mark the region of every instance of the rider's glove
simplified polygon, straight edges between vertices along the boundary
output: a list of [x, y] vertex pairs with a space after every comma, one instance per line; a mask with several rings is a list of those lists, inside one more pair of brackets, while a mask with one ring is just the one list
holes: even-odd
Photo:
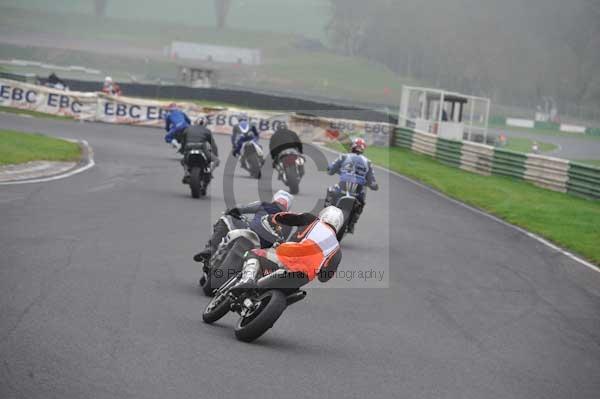
[[226, 210], [226, 215], [227, 215], [235, 217], [240, 217], [241, 215], [241, 214], [238, 208], [233, 208], [227, 211]]

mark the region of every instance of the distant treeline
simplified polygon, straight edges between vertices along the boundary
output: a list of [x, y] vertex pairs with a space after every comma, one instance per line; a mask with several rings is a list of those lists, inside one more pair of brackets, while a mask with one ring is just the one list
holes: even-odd
[[400, 75], [440, 87], [492, 97], [497, 102], [532, 105], [543, 97], [554, 97], [559, 104], [600, 106], [600, 0], [401, 0], [330, 0], [331, 18], [328, 29], [332, 43], [336, 50], [348, 55], [364, 57], [382, 62]]

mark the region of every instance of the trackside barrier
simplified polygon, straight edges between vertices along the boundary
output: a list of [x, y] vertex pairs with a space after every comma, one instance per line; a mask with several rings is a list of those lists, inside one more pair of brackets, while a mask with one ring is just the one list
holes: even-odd
[[463, 142], [461, 157], [460, 168], [464, 170], [484, 175], [491, 175], [494, 156], [494, 148], [486, 145], [468, 142]]
[[600, 168], [590, 166], [577, 163], [571, 162], [568, 172], [567, 192], [574, 194], [591, 198], [600, 199]]
[[413, 136], [414, 132], [412, 130], [404, 128], [397, 128], [394, 135], [395, 139], [393, 145], [396, 146], [401, 147], [409, 149], [412, 149], [413, 140]]
[[591, 199], [600, 199], [600, 168], [581, 164], [562, 159], [534, 154], [525, 154], [476, 143], [443, 139], [431, 134], [412, 130], [405, 128], [397, 128], [394, 134], [394, 146], [406, 148], [419, 153], [430, 155], [444, 164], [482, 175], [500, 175], [528, 181], [540, 187], [560, 192], [573, 194]]
[[567, 192], [567, 183], [569, 179], [568, 173], [569, 167], [569, 161], [557, 158], [543, 156], [535, 154], [527, 154], [526, 169], [524, 175], [524, 179], [533, 183], [538, 186], [552, 190], [562, 192]]
[[494, 151], [494, 155], [492, 167], [492, 173], [495, 174], [513, 177], [522, 179], [526, 168], [525, 163], [527, 156], [526, 154], [496, 148]]
[[[48, 114], [65, 116], [84, 121], [159, 127], [165, 127], [164, 116], [170, 101], [161, 101], [122, 96], [112, 96], [97, 92], [86, 92], [66, 91], [0, 78], [0, 106], [29, 110]], [[360, 110], [352, 111], [339, 110], [336, 117], [330, 117], [296, 114], [288, 111], [282, 112], [252, 110], [230, 107], [205, 107], [192, 102], [178, 102], [177, 106], [184, 111], [193, 120], [203, 117], [212, 131], [216, 133], [231, 134], [233, 128], [237, 123], [241, 113], [247, 114], [251, 122], [267, 137], [281, 125], [291, 125], [306, 141], [319, 141], [334, 140], [342, 135], [364, 137], [369, 145], [382, 146], [389, 146], [396, 125], [389, 123], [347, 119], [345, 115], [351, 115], [357, 118], [363, 115]]]
[[450, 140], [442, 138], [438, 138], [437, 142], [436, 153], [436, 157], [443, 163], [452, 166], [456, 167], [460, 167], [461, 161], [462, 151], [462, 147], [463, 143], [460, 141]]
[[418, 133], [413, 135], [412, 149], [413, 151], [428, 155], [435, 157], [436, 156], [437, 140], [438, 139], [436, 135], [425, 133]]

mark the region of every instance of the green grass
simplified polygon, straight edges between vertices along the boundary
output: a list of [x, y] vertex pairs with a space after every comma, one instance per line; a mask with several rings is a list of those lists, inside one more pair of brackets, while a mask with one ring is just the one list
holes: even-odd
[[[533, 140], [525, 138], [508, 137], [507, 141], [507, 145], [502, 148], [518, 152], [527, 153], [533, 152], [532, 151]], [[539, 147], [539, 151], [542, 153], [550, 152], [558, 148], [556, 145], [549, 143], [537, 141]]]
[[73, 120], [73, 118], [68, 116], [48, 114], [30, 110], [14, 108], [4, 106], [0, 106], [0, 112], [12, 113], [15, 114], [26, 115], [43, 118], [59, 120]]
[[81, 155], [79, 144], [38, 134], [25, 133], [7, 130], [0, 130], [0, 165], [11, 164], [19, 164], [37, 160], [60, 161], [77, 161]]
[[[280, 33], [289, 32], [319, 39], [325, 37], [325, 28], [329, 18], [329, 0], [324, 0], [254, 0], [250, 1], [232, 1], [228, 21], [229, 26], [236, 27], [241, 27], [252, 30], [260, 30]], [[142, 22], [154, 27], [158, 21], [174, 24], [214, 28], [216, 24], [214, 5], [214, 1], [179, 0], [167, 6], [162, 0], [127, 0], [123, 1], [112, 0], [108, 2], [107, 14], [108, 18], [119, 18], [131, 23]], [[18, 8], [22, 10], [72, 14], [77, 14], [81, 18], [93, 18], [93, 0], [67, 0], [3, 0], [3, 6]]]
[[[281, 21], [287, 25], [291, 18], [276, 19], [277, 12], [272, 13], [273, 23], [257, 24], [254, 19], [252, 25], [236, 23], [234, 17], [228, 28], [220, 31], [199, 21], [174, 24], [169, 18], [157, 23], [138, 18], [129, 19], [125, 17], [115, 18], [111, 11], [108, 19], [100, 20], [90, 15], [91, 1], [81, 6], [70, 4], [73, 11], [81, 13], [75, 18], [71, 15], [59, 13], [64, 9], [46, 6], [36, 0], [29, 0], [20, 8], [0, 7], [0, 21], [4, 29], [15, 35], [36, 33], [58, 37], [57, 42], [61, 42], [63, 37], [75, 37], [90, 44], [86, 51], [49, 49], [35, 46], [22, 47], [11, 45], [0, 45], [0, 52], [7, 58], [15, 58], [49, 62], [61, 65], [79, 65], [96, 68], [120, 81], [129, 81], [130, 75], [147, 82], [158, 78], [175, 82], [177, 69], [174, 61], [162, 56], [153, 56], [148, 63], [139, 57], [120, 54], [108, 56], [94, 52], [94, 45], [109, 47], [108, 40], [140, 48], [156, 51], [176, 40], [235, 46], [261, 48], [263, 57], [263, 65], [255, 68], [224, 70], [222, 75], [227, 77], [227, 83], [264, 89], [280, 89], [304, 94], [368, 102], [397, 104], [403, 84], [420, 84], [398, 76], [383, 65], [359, 58], [345, 57], [325, 50], [311, 51], [299, 48], [297, 44], [303, 40], [299, 34], [277, 33], [276, 26]], [[324, 0], [311, 0], [304, 11], [287, 15], [294, 15], [293, 20], [301, 20], [302, 14], [322, 10], [325, 16], [327, 8], [321, 10]], [[276, 0], [262, 0], [256, 2], [258, 7], [268, 6]], [[34, 73], [49, 74], [46, 70], [27, 70]], [[13, 1], [6, 4], [21, 7], [20, 2]], [[14, 72], [24, 72], [25, 68], [10, 68]], [[70, 77], [71, 73], [61, 72], [60, 77]], [[40, 7], [34, 11], [31, 5], [38, 2]], [[98, 78], [91, 76], [83, 76], [84, 80]], [[206, 14], [190, 12], [193, 16]], [[282, 3], [278, 2], [277, 11]]]
[[569, 133], [563, 132], [556, 130], [551, 129], [535, 128], [522, 128], [510, 126], [506, 126], [502, 124], [498, 124], [490, 123], [489, 126], [491, 128], [515, 132], [525, 133], [529, 133], [541, 135], [563, 137], [578, 138], [583, 139], [600, 140], [600, 136], [589, 135], [587, 134]]
[[[514, 224], [540, 235], [563, 247], [580, 254], [600, 266], [600, 201], [588, 200], [540, 188], [523, 181], [499, 176], [483, 176], [443, 165], [430, 157], [399, 148], [370, 147], [365, 153], [374, 163], [420, 181], [452, 197], [486, 211]], [[342, 145], [338, 144], [333, 147], [338, 150], [343, 149]]]
[[576, 162], [586, 164], [588, 165], [600, 167], [600, 160], [577, 160], [573, 161]]

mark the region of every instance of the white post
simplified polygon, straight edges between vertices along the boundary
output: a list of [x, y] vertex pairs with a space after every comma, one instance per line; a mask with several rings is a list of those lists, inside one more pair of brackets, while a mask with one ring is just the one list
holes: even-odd
[[437, 134], [439, 137], [442, 127], [443, 114], [444, 108], [444, 104], [445, 92], [441, 90], [440, 97], [437, 125]]
[[470, 100], [471, 104], [470, 111], [470, 119], [469, 124], [470, 122], [469, 137], [469, 141], [473, 141], [472, 138], [473, 127], [474, 109], [474, 105], [475, 99], [471, 97]]
[[487, 144], [487, 138], [489, 119], [491, 102], [488, 98], [486, 101], [486, 113], [484, 131], [484, 144]]
[[[402, 89], [401, 101], [399, 111], [398, 125], [404, 127], [406, 127], [406, 122], [408, 119], [408, 109], [410, 94], [410, 90], [407, 86], [403, 86]], [[403, 122], [400, 121], [404, 119], [405, 121]]]

